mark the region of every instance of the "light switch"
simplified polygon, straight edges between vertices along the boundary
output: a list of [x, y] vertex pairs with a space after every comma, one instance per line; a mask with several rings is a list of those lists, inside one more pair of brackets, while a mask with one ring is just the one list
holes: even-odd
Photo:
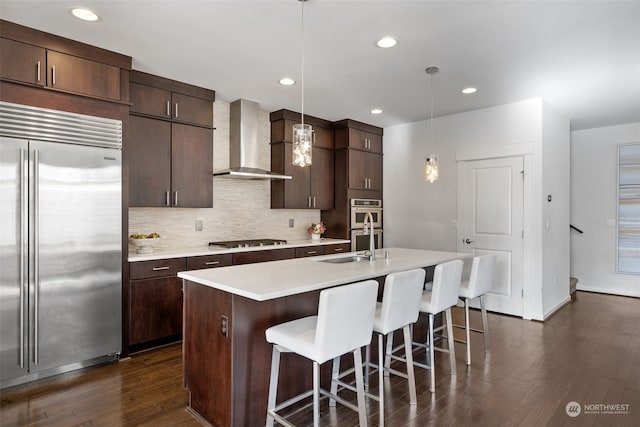
[[199, 219], [196, 219], [195, 226], [195, 231], [202, 231], [203, 229], [203, 220]]
[[615, 227], [616, 225], [616, 220], [614, 219], [607, 219], [606, 222], [607, 226], [611, 227]]

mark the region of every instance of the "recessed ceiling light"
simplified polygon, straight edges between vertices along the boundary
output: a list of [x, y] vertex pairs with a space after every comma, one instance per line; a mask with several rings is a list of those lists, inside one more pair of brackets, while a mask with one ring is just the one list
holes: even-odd
[[382, 109], [376, 108], [369, 111], [371, 112], [369, 113], [374, 114], [380, 114], [384, 111]]
[[464, 94], [472, 94], [476, 92], [477, 90], [476, 88], [472, 87], [468, 87], [462, 90], [463, 95]]
[[91, 22], [97, 22], [100, 18], [98, 14], [91, 10], [83, 7], [75, 7], [70, 9], [70, 13], [75, 17], [81, 20]]
[[389, 48], [394, 46], [398, 43], [397, 42], [394, 38], [387, 36], [377, 41], [377, 46], [381, 48]]
[[294, 83], [296, 82], [292, 79], [287, 77], [286, 78], [282, 78], [279, 82], [281, 85], [288, 86], [296, 84]]

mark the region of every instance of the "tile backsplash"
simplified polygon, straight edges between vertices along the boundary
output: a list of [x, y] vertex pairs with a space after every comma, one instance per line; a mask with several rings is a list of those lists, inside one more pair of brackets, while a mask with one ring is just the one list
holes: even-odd
[[[270, 209], [270, 180], [243, 180], [213, 177], [213, 208], [129, 208], [129, 234], [157, 232], [163, 237], [163, 247], [184, 247], [205, 246], [211, 241], [247, 239], [254, 238], [274, 238], [292, 240], [308, 238], [305, 227], [320, 220], [320, 211], [301, 209]], [[229, 168], [229, 103], [224, 101], [214, 101], [214, 171]], [[265, 169], [270, 169], [270, 124], [268, 112], [259, 111], [259, 120], [260, 166]], [[196, 221], [202, 221], [202, 231], [196, 231]], [[289, 227], [290, 218], [294, 220], [294, 227]]]

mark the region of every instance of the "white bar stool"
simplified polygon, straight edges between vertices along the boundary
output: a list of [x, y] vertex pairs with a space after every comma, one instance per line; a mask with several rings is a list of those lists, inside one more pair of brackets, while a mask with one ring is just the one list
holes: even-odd
[[[370, 347], [367, 345], [365, 371], [365, 384], [368, 383], [369, 367], [374, 366], [378, 371], [379, 390], [377, 396], [367, 392], [367, 396], [379, 401], [379, 425], [384, 426], [384, 393], [383, 386], [385, 373], [389, 372], [408, 379], [410, 398], [410, 405], [417, 403], [411, 344], [410, 325], [417, 321], [419, 314], [419, 304], [426, 273], [422, 268], [407, 271], [389, 274], [385, 279], [382, 301], [377, 303], [373, 326], [373, 330], [378, 336], [378, 364], [370, 364]], [[387, 335], [388, 348], [390, 348], [393, 338], [393, 331], [403, 329], [404, 337], [405, 358], [407, 373], [391, 369], [384, 363], [385, 355], [383, 348], [383, 336]], [[352, 373], [353, 369], [339, 373], [340, 357], [336, 357], [333, 362], [331, 393], [336, 395], [338, 386], [353, 390], [353, 386], [342, 381], [340, 379]], [[330, 405], [335, 405], [334, 401], [330, 399]], [[389, 353], [388, 357], [392, 357]]]
[[[462, 281], [460, 288], [459, 297], [464, 303], [465, 313], [465, 326], [455, 325], [455, 327], [464, 328], [466, 332], [466, 336], [464, 341], [458, 340], [466, 345], [467, 361], [467, 365], [471, 365], [470, 331], [482, 333], [484, 337], [485, 349], [485, 353], [489, 353], [489, 341], [488, 318], [484, 300], [484, 296], [492, 288], [496, 259], [496, 255], [481, 255], [473, 258], [469, 280]], [[482, 330], [476, 329], [470, 327], [469, 302], [475, 298], [479, 298], [483, 328]]]
[[[293, 425], [281, 416], [277, 412], [313, 394], [314, 426], [319, 426], [319, 393], [325, 395], [358, 412], [360, 426], [366, 426], [367, 422], [362, 365], [361, 347], [368, 345], [371, 341], [376, 304], [378, 284], [374, 279], [362, 282], [332, 288], [321, 291], [317, 316], [311, 316], [284, 323], [268, 328], [265, 333], [267, 342], [274, 344], [273, 349], [267, 413], [267, 426], [272, 427], [275, 421], [287, 426]], [[313, 361], [313, 390], [303, 393], [277, 405], [276, 401], [280, 356], [280, 352], [293, 352]], [[353, 352], [357, 390], [357, 406], [320, 388], [320, 364], [348, 352]]]
[[[426, 344], [418, 343], [414, 342], [413, 345], [426, 348], [428, 355], [428, 365], [413, 361], [415, 365], [425, 368], [430, 369], [430, 388], [431, 392], [435, 392], [435, 370], [434, 351], [436, 350], [449, 353], [450, 358], [451, 374], [456, 375], [455, 353], [451, 312], [451, 307], [457, 304], [462, 274], [463, 264], [462, 260], [455, 260], [440, 264], [435, 267], [432, 287], [431, 291], [425, 290], [423, 292], [420, 304], [420, 311], [429, 314], [429, 329]], [[445, 325], [434, 330], [434, 321], [435, 315], [443, 312], [446, 313], [446, 325], [447, 335], [442, 337], [447, 339], [448, 345], [448, 349], [436, 348], [434, 344], [434, 333], [439, 331], [445, 329]]]

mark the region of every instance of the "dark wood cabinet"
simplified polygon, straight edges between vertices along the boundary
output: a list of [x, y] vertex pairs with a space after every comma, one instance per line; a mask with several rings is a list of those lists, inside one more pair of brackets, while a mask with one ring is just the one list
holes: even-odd
[[186, 269], [186, 258], [176, 258], [163, 260], [145, 261], [130, 263], [130, 276], [128, 300], [129, 301], [128, 314], [129, 323], [126, 331], [130, 348], [134, 351], [146, 348], [162, 342], [169, 342], [179, 340], [182, 332], [182, 280], [176, 276], [178, 272]]
[[300, 247], [295, 248], [295, 258], [308, 257], [317, 256], [325, 254], [325, 247], [321, 245], [312, 246]]
[[301, 167], [292, 165], [292, 144], [288, 142], [271, 143], [272, 166], [271, 171], [292, 176], [292, 180], [275, 180], [271, 182], [271, 208], [300, 209], [330, 209], [333, 205], [333, 151], [314, 147], [312, 155], [312, 165], [308, 167]]
[[382, 193], [382, 170], [383, 164], [382, 155], [356, 150], [345, 150], [348, 157], [348, 186], [352, 189], [377, 191]]
[[[167, 79], [134, 71], [130, 88], [131, 107], [130, 128], [126, 153], [129, 165], [129, 206], [142, 207], [176, 207], [211, 208], [213, 203], [213, 109], [214, 92], [207, 89], [197, 88]], [[178, 93], [177, 90], [199, 94], [199, 96]]]
[[138, 114], [165, 119], [177, 122], [209, 127], [213, 127], [213, 106], [211, 100], [188, 95], [131, 81], [130, 86], [131, 113]]
[[[382, 154], [382, 135], [377, 133], [370, 132], [352, 127], [344, 127], [342, 128], [335, 129], [335, 149], [349, 148], [358, 149], [375, 153]], [[344, 126], [354, 125], [354, 121], [346, 120], [348, 121], [338, 122], [336, 126]]]
[[332, 254], [336, 254], [349, 252], [351, 251], [351, 247], [350, 243], [342, 243], [340, 244], [336, 244], [328, 245], [324, 246], [326, 255]]
[[0, 37], [0, 77], [10, 80], [42, 86], [46, 85], [46, 51], [44, 48]]
[[121, 100], [121, 73], [119, 67], [80, 57], [13, 40], [2, 38], [0, 48], [2, 63], [0, 70], [0, 76], [4, 79], [46, 87], [87, 96], [112, 100]]
[[192, 270], [210, 268], [220, 267], [232, 265], [232, 254], [222, 254], [218, 255], [210, 255], [196, 256], [187, 258], [187, 270]]
[[311, 124], [314, 130], [314, 143], [311, 166], [302, 168], [292, 164], [292, 151], [293, 125], [300, 122], [300, 114], [286, 110], [280, 110], [271, 114], [271, 171], [292, 176], [292, 180], [276, 180], [271, 183], [271, 208], [306, 209], [331, 209], [333, 205], [333, 182], [334, 170], [333, 147], [333, 131], [330, 123], [324, 120], [309, 116], [305, 116], [305, 123]]
[[263, 250], [243, 252], [233, 253], [233, 265], [236, 265], [252, 263], [290, 259], [295, 257], [295, 248], [283, 248], [281, 249]]

